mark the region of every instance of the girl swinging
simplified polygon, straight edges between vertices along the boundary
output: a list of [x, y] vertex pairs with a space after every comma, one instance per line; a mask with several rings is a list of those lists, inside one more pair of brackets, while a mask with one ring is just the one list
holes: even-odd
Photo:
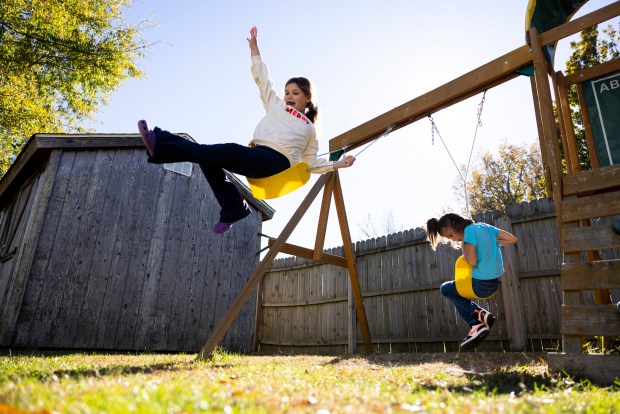
[[[501, 274], [505, 273], [500, 246], [513, 245], [517, 242], [517, 238], [510, 233], [485, 223], [475, 223], [471, 220], [454, 213], [444, 214], [440, 219], [432, 218], [427, 221], [427, 236], [433, 251], [442, 238], [460, 244], [465, 261], [472, 267], [472, 284], [473, 292], [479, 297], [489, 297], [495, 293], [499, 287]], [[452, 280], [442, 284], [440, 290], [443, 296], [453, 302], [461, 318], [471, 326], [467, 335], [461, 343], [461, 349], [466, 350], [473, 349], [487, 337], [494, 322], [495, 318], [489, 311], [482, 308], [470, 299], [463, 297], [456, 288], [456, 282]]]
[[251, 178], [261, 178], [271, 176], [288, 169], [292, 165], [301, 161], [306, 163], [312, 168], [311, 172], [321, 174], [338, 168], [349, 167], [355, 162], [354, 156], [348, 156], [336, 163], [332, 163], [324, 159], [317, 158], [318, 146], [314, 124], [318, 115], [318, 109], [312, 101], [312, 90], [310, 82], [305, 77], [295, 77], [287, 81], [284, 91], [284, 100], [278, 96], [269, 77], [266, 64], [262, 61], [257, 42], [257, 28], [253, 27], [247, 40], [250, 48], [252, 64], [251, 71], [258, 87], [266, 114], [256, 127], [253, 138], [247, 146], [231, 143], [208, 145], [195, 143], [158, 128], [150, 131], [145, 120], [138, 121], [139, 131], [147, 149], [149, 157], [148, 162], [157, 164], [188, 161], [198, 163], [206, 178], [221, 208], [219, 222], [214, 225], [212, 231], [217, 234], [222, 234], [231, 228], [235, 222], [248, 216], [251, 212], [234, 184], [227, 180], [224, 169]]

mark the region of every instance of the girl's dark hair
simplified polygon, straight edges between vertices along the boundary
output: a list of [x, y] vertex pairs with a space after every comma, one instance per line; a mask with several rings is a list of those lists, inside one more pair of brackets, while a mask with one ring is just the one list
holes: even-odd
[[318, 117], [318, 108], [312, 101], [312, 87], [311, 83], [307, 78], [303, 77], [295, 77], [290, 79], [286, 82], [285, 87], [294, 82], [304, 93], [310, 100], [306, 106], [306, 117], [309, 118], [312, 123], [315, 123]]
[[441, 234], [443, 230], [449, 227], [455, 231], [460, 233], [464, 232], [465, 227], [466, 227], [474, 222], [455, 213], [448, 213], [439, 218], [441, 219], [432, 218], [427, 221], [426, 229], [427, 237], [434, 251], [439, 241], [440, 243], [442, 237]]

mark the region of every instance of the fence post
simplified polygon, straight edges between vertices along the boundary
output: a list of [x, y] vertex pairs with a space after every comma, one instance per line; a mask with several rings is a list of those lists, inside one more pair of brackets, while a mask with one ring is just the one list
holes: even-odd
[[[507, 246], [503, 248], [503, 256], [505, 271], [504, 275], [502, 276], [501, 289], [504, 301], [504, 308], [511, 351], [522, 351], [526, 349], [527, 334], [519, 281], [518, 269], [515, 250], [515, 246]], [[494, 220], [494, 225], [499, 228], [508, 232], [513, 233], [511, 220], [508, 216], [504, 215]]]

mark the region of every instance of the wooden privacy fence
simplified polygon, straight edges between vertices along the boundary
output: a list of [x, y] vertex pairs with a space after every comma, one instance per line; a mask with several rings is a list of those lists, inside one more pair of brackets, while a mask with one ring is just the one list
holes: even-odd
[[[453, 278], [455, 261], [461, 252], [448, 245], [440, 245], [434, 253], [427, 242], [423, 229], [419, 228], [379, 238], [357, 242], [355, 248], [358, 272], [374, 349], [379, 351], [428, 352], [455, 351], [469, 328], [458, 316], [452, 303], [440, 295], [439, 288], [442, 283]], [[561, 302], [560, 273], [561, 255], [553, 200], [544, 199], [509, 207], [505, 215], [494, 213], [474, 216], [475, 221], [489, 223], [515, 234], [519, 241], [515, 247], [502, 248], [506, 270], [499, 293], [480, 304], [495, 314], [497, 320], [488, 338], [478, 350], [556, 350], [560, 348], [561, 330]], [[359, 327], [352, 311], [354, 307], [350, 296], [346, 269], [296, 257], [277, 259], [265, 276], [258, 290], [255, 348], [261, 352], [308, 353], [353, 353], [360, 337]], [[342, 255], [342, 247], [330, 250], [332, 254]]]

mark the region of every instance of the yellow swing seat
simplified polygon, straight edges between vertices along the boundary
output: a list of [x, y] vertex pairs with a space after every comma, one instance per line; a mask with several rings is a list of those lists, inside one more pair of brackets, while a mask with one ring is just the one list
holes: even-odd
[[463, 297], [469, 299], [488, 299], [494, 295], [484, 298], [478, 297], [474, 292], [472, 285], [472, 268], [462, 255], [457, 260], [455, 264], [455, 280], [457, 292]]
[[258, 199], [262, 200], [276, 198], [287, 194], [299, 188], [308, 182], [310, 177], [309, 166], [306, 162], [300, 162], [277, 174], [271, 176], [260, 178], [252, 178], [246, 177], [253, 196]]

